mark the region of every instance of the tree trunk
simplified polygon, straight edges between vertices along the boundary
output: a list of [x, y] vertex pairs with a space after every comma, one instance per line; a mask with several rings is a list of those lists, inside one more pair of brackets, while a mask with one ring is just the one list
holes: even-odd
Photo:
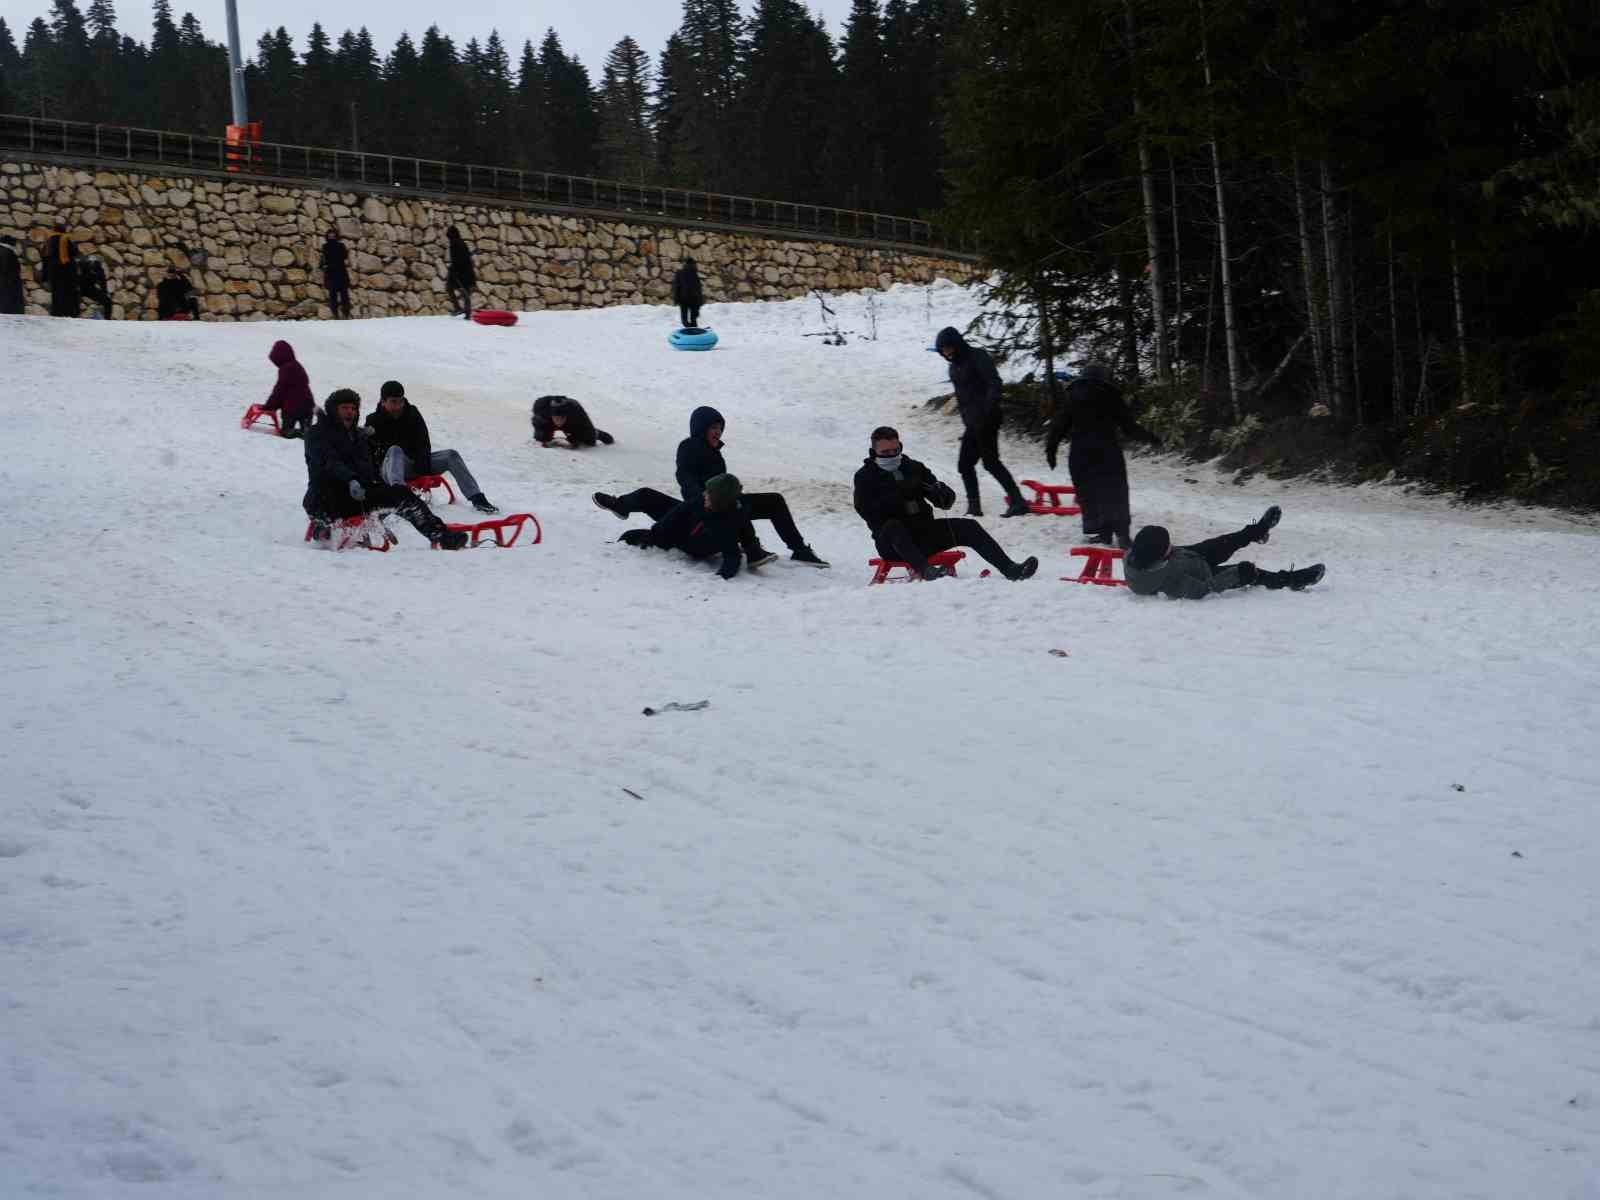
[[1348, 306], [1350, 362], [1354, 416], [1356, 427], [1364, 425], [1364, 405], [1362, 388], [1358, 317], [1357, 277], [1354, 250], [1354, 218], [1353, 201], [1348, 201], [1346, 210], [1345, 265], [1348, 288], [1347, 301]]
[[1138, 72], [1134, 57], [1136, 33], [1132, 0], [1124, 0], [1124, 17], [1133, 86], [1132, 97], [1141, 180], [1141, 189], [1148, 262], [1146, 273], [1152, 315], [1156, 378], [1159, 383], [1170, 383], [1170, 369], [1166, 333], [1164, 289], [1152, 162], [1148, 144], [1142, 126], [1142, 104], [1138, 83]]
[[1202, 387], [1206, 391], [1209, 411], [1212, 383], [1211, 363], [1214, 334], [1215, 299], [1218, 254], [1214, 252], [1208, 273], [1208, 289], [1202, 371]]
[[1473, 400], [1469, 371], [1466, 327], [1460, 261], [1456, 237], [1452, 232], [1451, 243], [1451, 269], [1458, 358], [1460, 377], [1460, 395], [1462, 404], [1470, 404]]
[[1172, 364], [1175, 369], [1181, 368], [1183, 361], [1183, 301], [1182, 262], [1177, 182], [1174, 163], [1169, 152], [1170, 209], [1174, 252], [1174, 308], [1172, 352]]
[[1123, 263], [1119, 261], [1116, 271], [1118, 290], [1118, 301], [1122, 316], [1122, 342], [1121, 355], [1123, 359], [1125, 376], [1130, 383], [1137, 383], [1140, 377], [1137, 318], [1134, 296], [1135, 290], [1133, 282]]
[[1301, 334], [1284, 355], [1280, 362], [1270, 375], [1253, 390], [1254, 395], [1259, 396], [1271, 388], [1283, 374], [1302, 345], [1307, 339], [1311, 332], [1309, 328]]
[[1391, 382], [1392, 396], [1392, 414], [1395, 421], [1400, 422], [1405, 419], [1403, 400], [1404, 384], [1404, 373], [1399, 341], [1398, 302], [1392, 228], [1388, 231], [1387, 246], [1387, 259], [1392, 376]]
[[1045, 368], [1045, 393], [1050, 403], [1049, 415], [1053, 416], [1059, 399], [1054, 365], [1055, 351], [1047, 288], [1042, 281], [1035, 284], [1034, 291], [1038, 320], [1040, 348]]
[[1304, 189], [1300, 161], [1296, 152], [1293, 161], [1293, 178], [1296, 210], [1299, 230], [1302, 280], [1307, 310], [1307, 320], [1312, 342], [1314, 376], [1318, 402], [1331, 408], [1328, 376], [1326, 336], [1320, 299], [1321, 287], [1317, 274], [1304, 195]]
[[1324, 249], [1329, 321], [1331, 337], [1331, 409], [1336, 420], [1343, 421], [1346, 415], [1345, 381], [1347, 376], [1344, 313], [1344, 275], [1340, 250], [1338, 220], [1334, 199], [1332, 171], [1327, 159], [1321, 161], [1321, 176]]
[[[1215, 110], [1210, 113], [1210, 148], [1212, 160], [1220, 257], [1225, 341], [1229, 374], [1228, 389], [1231, 414], [1235, 423], [1241, 420], [1238, 386], [1240, 368], [1231, 282], [1231, 267], [1225, 195], [1217, 136]], [[1212, 77], [1209, 59], [1208, 38], [1205, 25], [1205, 0], [1199, 0], [1202, 22], [1202, 58], [1206, 88], [1209, 98], [1212, 88]]]

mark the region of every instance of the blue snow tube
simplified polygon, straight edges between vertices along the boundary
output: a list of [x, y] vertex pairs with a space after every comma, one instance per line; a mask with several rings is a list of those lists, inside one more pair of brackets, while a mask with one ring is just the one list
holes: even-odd
[[711, 328], [684, 327], [674, 331], [669, 337], [669, 343], [675, 349], [683, 351], [709, 351], [718, 344], [718, 335]]

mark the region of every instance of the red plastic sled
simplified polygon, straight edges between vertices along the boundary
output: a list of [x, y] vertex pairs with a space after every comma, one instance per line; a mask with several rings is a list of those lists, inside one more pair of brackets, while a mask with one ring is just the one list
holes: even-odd
[[1086, 559], [1079, 577], [1063, 576], [1062, 581], [1117, 587], [1127, 587], [1125, 580], [1116, 578], [1112, 575], [1112, 563], [1124, 558], [1124, 550], [1107, 546], [1081, 546], [1072, 548], [1070, 555]]
[[1021, 486], [1032, 489], [1036, 496], [1027, 504], [1032, 513], [1042, 515], [1080, 515], [1081, 507], [1075, 504], [1061, 502], [1063, 495], [1075, 497], [1075, 488], [1070, 485], [1045, 484], [1030, 479], [1019, 481]]
[[504, 326], [513, 326], [517, 324], [518, 318], [517, 314], [504, 310], [480, 310], [473, 313], [471, 319], [476, 323], [481, 325]]
[[[921, 578], [910, 565], [902, 561], [877, 558], [869, 559], [869, 566], [876, 568], [874, 576], [869, 582], [869, 586], [889, 582], [903, 582]], [[929, 564], [949, 568], [951, 575], [956, 576], [956, 565], [965, 558], [965, 552], [958, 549], [937, 552], [928, 556]], [[905, 579], [890, 579], [890, 572], [897, 569], [905, 570], [906, 574]]]
[[407, 480], [407, 486], [427, 502], [431, 504], [431, 495], [434, 489], [442, 487], [447, 491], [447, 504], [456, 504], [456, 495], [448, 481], [441, 475], [431, 474], [420, 476]]
[[[470, 546], [479, 546], [481, 537], [486, 533], [492, 535], [497, 546], [509, 547], [515, 544], [527, 522], [532, 521], [534, 532], [531, 544], [539, 544], [542, 540], [542, 528], [536, 517], [530, 513], [519, 513], [475, 523], [451, 523], [447, 528], [470, 534]], [[436, 542], [431, 548], [438, 549]]]
[[260, 404], [251, 404], [247, 409], [240, 423], [242, 429], [249, 430], [258, 421], [264, 418], [270, 418], [274, 431], [281, 436], [281, 427], [278, 410], [265, 410]]

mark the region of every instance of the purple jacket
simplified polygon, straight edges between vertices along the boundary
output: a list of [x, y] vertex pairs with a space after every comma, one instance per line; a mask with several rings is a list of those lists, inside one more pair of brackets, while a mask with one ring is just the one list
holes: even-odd
[[288, 342], [280, 340], [275, 343], [269, 353], [269, 360], [278, 367], [278, 380], [262, 409], [268, 411], [281, 410], [288, 417], [309, 417], [315, 412], [315, 404], [310, 387], [307, 373], [294, 357], [294, 351]]

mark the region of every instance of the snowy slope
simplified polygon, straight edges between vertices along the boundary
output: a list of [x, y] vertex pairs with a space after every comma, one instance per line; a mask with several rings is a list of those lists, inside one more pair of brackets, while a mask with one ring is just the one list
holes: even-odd
[[[724, 341], [711, 355], [669, 352], [666, 308], [530, 314], [512, 331], [429, 318], [380, 322], [175, 326], [0, 318], [6, 545], [0, 830], [0, 1198], [444, 1199], [1015, 1200], [1066, 1197], [1600, 1197], [1600, 960], [1596, 940], [1597, 531], [1540, 511], [1466, 511], [1392, 490], [1223, 482], [1207, 468], [1135, 459], [1135, 514], [1199, 539], [1285, 506], [1262, 565], [1327, 561], [1327, 584], [1304, 594], [1248, 592], [1188, 606], [1060, 583], [1075, 525], [1049, 517], [987, 523], [1011, 551], [1045, 559], [1038, 578], [866, 589], [869, 542], [848, 497], [870, 427], [887, 420], [952, 484], [957, 424], [911, 410], [943, 386], [931, 336], [975, 311], [969, 293], [946, 286], [880, 296], [880, 341], [821, 346], [814, 301], [708, 309]], [[292, 340], [319, 393], [402, 379], [442, 445], [461, 449], [496, 503], [540, 515], [544, 545], [433, 553], [401, 522], [396, 552], [331, 554], [303, 546], [301, 446], [238, 430], [238, 414], [270, 388], [269, 344]], [[672, 484], [672, 450], [699, 402], [726, 413], [729, 463], [751, 489], [782, 489], [831, 572], [780, 563], [727, 584], [686, 559], [626, 549], [589, 492]], [[540, 449], [528, 440], [527, 406], [545, 390], [578, 395], [619, 444], [583, 455]], [[1018, 477], [1047, 477], [1037, 445], [1008, 444]], [[701, 699], [709, 710], [642, 717], [643, 706]], [[843, 325], [866, 328], [861, 299], [845, 299]]]

